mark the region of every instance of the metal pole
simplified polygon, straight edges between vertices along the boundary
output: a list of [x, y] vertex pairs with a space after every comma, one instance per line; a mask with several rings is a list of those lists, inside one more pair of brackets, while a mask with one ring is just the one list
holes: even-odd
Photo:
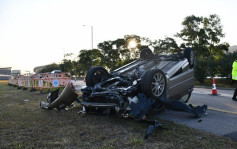
[[91, 38], [92, 46], [91, 44], [92, 48], [92, 52], [91, 56], [92, 66], [93, 68], [93, 26], [91, 26]]

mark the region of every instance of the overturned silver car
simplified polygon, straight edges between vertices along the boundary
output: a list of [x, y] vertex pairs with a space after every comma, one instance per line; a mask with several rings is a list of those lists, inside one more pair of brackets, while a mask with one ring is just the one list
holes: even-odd
[[[194, 51], [190, 48], [186, 48], [183, 53], [167, 55], [154, 55], [150, 49], [146, 48], [141, 51], [139, 60], [134, 61], [109, 73], [106, 69], [100, 66], [91, 67], [86, 76], [86, 86], [81, 89], [83, 102], [81, 104], [84, 106], [85, 110], [94, 109], [107, 109], [107, 111], [115, 111], [118, 113], [127, 114], [131, 114], [138, 119], [142, 119], [149, 112], [153, 110], [162, 111], [165, 107], [165, 105], [172, 105], [176, 109], [181, 107], [181, 110], [188, 111], [187, 109], [194, 113], [196, 117], [200, 117], [207, 108], [202, 108], [200, 113], [192, 107], [182, 109], [183, 103], [187, 103], [193, 90], [194, 86]], [[178, 103], [180, 106], [174, 106]]]
[[186, 48], [183, 53], [167, 55], [154, 55], [150, 49], [146, 48], [141, 51], [139, 60], [134, 61], [109, 73], [105, 68], [98, 66], [93, 67], [87, 72], [86, 79], [86, 86], [81, 88], [82, 94], [81, 101], [77, 98], [77, 94], [73, 91], [73, 85], [67, 84], [67, 85], [59, 97], [58, 94], [59, 90], [49, 93], [47, 98], [48, 104], [42, 101], [40, 105], [42, 108], [50, 110], [55, 109], [61, 110], [70, 105], [75, 101], [79, 102], [83, 106], [83, 110], [79, 113], [84, 113], [92, 111], [99, 112], [106, 114], [116, 114], [123, 117], [132, 117], [139, 121], [146, 122], [150, 124], [145, 133], [145, 138], [151, 135], [157, 127], [162, 127], [162, 124], [156, 120], [150, 121], [146, 117], [151, 111], [160, 112], [167, 108], [174, 110], [182, 111], [190, 113], [198, 118], [202, 116], [207, 109], [207, 105], [199, 106], [194, 107], [194, 106], [186, 104], [190, 97], [194, 87], [194, 54], [192, 48]]

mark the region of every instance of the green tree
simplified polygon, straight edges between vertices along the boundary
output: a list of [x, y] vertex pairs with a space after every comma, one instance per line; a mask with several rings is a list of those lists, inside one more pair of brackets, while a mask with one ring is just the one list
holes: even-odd
[[206, 77], [207, 77], [207, 73], [206, 69], [207, 69], [206, 61], [203, 59], [196, 59], [195, 70], [194, 76], [197, 81], [201, 83], [203, 83]]
[[80, 73], [83, 73], [80, 75], [85, 75], [88, 70], [92, 67], [92, 64], [91, 57], [93, 53], [93, 64], [94, 66], [99, 65], [103, 65], [102, 58], [103, 60], [103, 56], [100, 51], [101, 50], [95, 49], [91, 50], [80, 50], [80, 52], [78, 56], [79, 60], [77, 65], [81, 68], [79, 68]]
[[102, 65], [107, 66], [108, 69], [112, 70], [118, 67], [119, 63], [121, 62], [120, 55], [119, 51], [116, 46], [112, 46], [116, 44], [112, 41], [105, 41], [103, 42], [98, 44], [98, 48], [100, 49], [103, 56], [102, 59]]
[[80, 69], [79, 62], [74, 60], [73, 62], [72, 60], [72, 70], [71, 75], [73, 75], [78, 76], [76, 75], [80, 76]]
[[62, 72], [72, 72], [72, 61], [67, 59], [63, 59], [61, 64], [59, 64], [59, 66]]
[[237, 53], [236, 51], [232, 53], [228, 53], [222, 57], [222, 58], [218, 60], [218, 63], [217, 63], [220, 74], [220, 76], [225, 77], [227, 77], [227, 79], [232, 79], [230, 78], [232, 71], [232, 66], [233, 62], [237, 59]]
[[[141, 50], [141, 45], [142, 47], [141, 43], [142, 39], [140, 36], [136, 35], [125, 35], [124, 38], [125, 42], [126, 40], [125, 45], [125, 47], [129, 50], [130, 54], [130, 56], [129, 60], [131, 60], [131, 61], [139, 58]], [[136, 45], [131, 44], [131, 43], [135, 43]]]
[[114, 50], [115, 48], [118, 52], [119, 56], [116, 66], [116, 68], [124, 65], [131, 61], [130, 56], [130, 52], [128, 48], [126, 47], [126, 43], [125, 39], [121, 38], [118, 39], [113, 41], [112, 42], [112, 46]]
[[208, 47], [210, 55], [215, 56], [223, 56], [225, 51], [226, 53], [228, 50], [229, 44], [227, 43], [223, 43], [219, 44], [221, 38], [225, 37], [224, 33], [223, 32], [223, 26], [221, 25], [221, 21], [219, 17], [215, 14], [214, 15], [210, 15], [209, 18], [204, 18], [203, 22], [204, 28], [208, 37]]
[[183, 27], [183, 29], [179, 32], [181, 33], [177, 33], [176, 36], [179, 37], [185, 42], [186, 46], [190, 46], [193, 47], [195, 42], [196, 44], [197, 42], [200, 29], [200, 25], [203, 19], [202, 17], [197, 17], [193, 15], [189, 16], [187, 16], [182, 23]]
[[152, 46], [154, 47], [154, 53], [157, 54], [170, 54], [179, 53], [183, 51], [178, 45], [174, 39], [170, 37], [166, 37], [164, 40], [158, 39], [160, 40], [154, 40], [156, 41], [152, 42]]
[[182, 23], [183, 27], [183, 28], [180, 32], [175, 35], [180, 38], [185, 42], [183, 43], [187, 46], [193, 47], [195, 51], [196, 56], [204, 57], [215, 56], [213, 57], [218, 58], [224, 55], [225, 54], [223, 53], [228, 51], [229, 44], [227, 43], [220, 43], [220, 39], [224, 37], [225, 36], [223, 32], [223, 26], [221, 25], [221, 21], [219, 17], [215, 14], [213, 15], [208, 16], [210, 17], [197, 17], [193, 15], [191, 16], [186, 17]]
[[[220, 18], [217, 15], [213, 14], [215, 15], [211, 15], [208, 17], [197, 17], [193, 15], [186, 17], [182, 23], [183, 27], [183, 28], [180, 32], [175, 35], [180, 38], [184, 41], [183, 45], [184, 47], [188, 46], [193, 48], [195, 53], [196, 59], [195, 75], [198, 79], [200, 82], [200, 78], [205, 79], [203, 76], [208, 75], [213, 77], [216, 74], [220, 73], [215, 65], [220, 58], [223, 57], [228, 50], [229, 44], [227, 43], [220, 43], [220, 39], [224, 37], [223, 29]], [[203, 63], [207, 64], [203, 68], [206, 73], [202, 72], [203, 75], [200, 74], [200, 70], [198, 69], [202, 69], [198, 66], [203, 66]], [[200, 61], [202, 64], [198, 65]], [[200, 77], [197, 75], [201, 75]]]
[[55, 70], [59, 70], [60, 68], [58, 64], [54, 63], [53, 63], [51, 64], [50, 64], [43, 68], [39, 73], [53, 72], [51, 71]]

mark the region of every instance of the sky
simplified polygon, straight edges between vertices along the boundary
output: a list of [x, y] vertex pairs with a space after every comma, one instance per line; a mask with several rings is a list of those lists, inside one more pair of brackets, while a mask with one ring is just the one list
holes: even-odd
[[93, 48], [97, 48], [98, 43], [105, 41], [122, 38], [126, 35], [130, 35], [134, 34], [143, 37], [147, 37], [153, 40], [158, 39], [163, 39], [166, 37], [172, 37], [183, 28], [181, 24], [185, 17], [192, 15], [207, 17], [211, 14], [216, 14], [220, 17], [225, 37], [220, 42], [227, 42], [231, 45], [237, 45], [237, 18], [237, 0], [0, 0], [0, 67], [12, 67], [12, 70], [21, 70], [23, 73], [27, 71], [33, 72], [33, 67], [54, 63], [60, 63], [66, 53], [73, 53], [76, 57], [81, 49], [91, 49], [92, 45], [91, 34], [91, 26], [93, 26]]

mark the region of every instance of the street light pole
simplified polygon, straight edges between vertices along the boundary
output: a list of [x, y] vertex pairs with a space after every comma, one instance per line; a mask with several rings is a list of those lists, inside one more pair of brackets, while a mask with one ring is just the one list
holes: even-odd
[[91, 36], [92, 46], [91, 44], [92, 48], [92, 55], [91, 56], [92, 66], [93, 68], [93, 26], [91, 26]]
[[87, 26], [91, 28], [91, 47], [92, 51], [90, 52], [92, 52], [91, 57], [92, 67], [93, 65], [93, 26], [86, 25], [82, 25], [86, 27]]

